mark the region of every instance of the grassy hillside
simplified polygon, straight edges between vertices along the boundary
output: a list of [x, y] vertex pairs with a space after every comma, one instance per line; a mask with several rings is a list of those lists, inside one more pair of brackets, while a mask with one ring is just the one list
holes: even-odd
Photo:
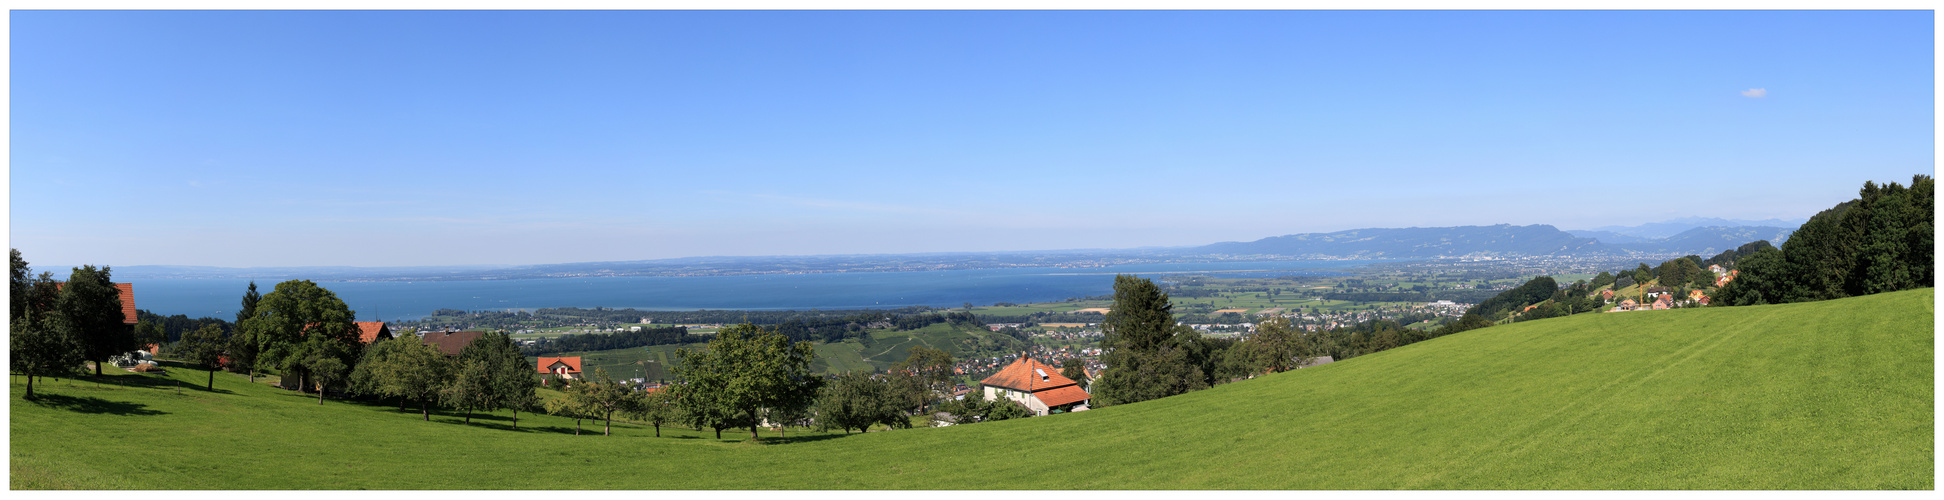
[[401, 488], [555, 489], [939, 488], [1624, 489], [1740, 488], [1773, 489], [1934, 488], [1933, 290], [1927, 289], [1817, 303], [1579, 315], [1476, 330], [1319, 367], [1246, 381], [1158, 401], [1031, 419], [852, 435], [815, 434], [751, 442], [684, 430], [657, 439], [648, 428], [617, 425], [617, 436], [572, 436], [572, 420], [526, 416], [519, 431], [507, 430], [503, 414], [468, 427], [445, 415], [426, 423], [391, 406], [316, 401], [222, 375], [215, 393], [172, 386], [176, 379], [200, 382], [204, 373], [182, 369], [158, 378], [131, 374], [36, 387], [51, 396], [42, 403], [22, 401], [20, 380], [12, 386], [10, 474], [14, 488]]

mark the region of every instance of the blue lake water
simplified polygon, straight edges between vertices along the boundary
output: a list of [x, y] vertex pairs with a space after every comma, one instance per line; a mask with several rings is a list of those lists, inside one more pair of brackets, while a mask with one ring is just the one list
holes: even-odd
[[[1340, 275], [1341, 270], [1381, 261], [1363, 260], [1333, 260], [1130, 265], [1093, 268], [1016, 268], [917, 272], [677, 277], [621, 277], [399, 282], [318, 281], [348, 304], [361, 321], [417, 319], [439, 309], [482, 310], [535, 309], [549, 307], [603, 307], [666, 310], [723, 309], [778, 310], [893, 308], [916, 305], [955, 307], [967, 302], [985, 306], [997, 302], [1029, 303], [1111, 294], [1114, 274], [1132, 274], [1157, 280], [1172, 274], [1224, 271], [1217, 276], [1262, 278], [1289, 275]], [[249, 279], [130, 279], [135, 286], [137, 307], [159, 314], [233, 319]], [[275, 281], [258, 281], [258, 291], [268, 294], [275, 287]]]

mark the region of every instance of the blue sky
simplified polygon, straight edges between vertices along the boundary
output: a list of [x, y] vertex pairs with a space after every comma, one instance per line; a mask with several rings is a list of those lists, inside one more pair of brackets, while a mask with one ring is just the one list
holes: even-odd
[[1903, 182], [1934, 171], [1933, 22], [1926, 12], [13, 12], [11, 18], [10, 244], [34, 263], [241, 266], [523, 264], [719, 255], [782, 255], [1180, 246], [1367, 227], [1550, 224], [1565, 229], [1646, 223], [1685, 216], [1798, 219], [1853, 197], [1864, 180]]

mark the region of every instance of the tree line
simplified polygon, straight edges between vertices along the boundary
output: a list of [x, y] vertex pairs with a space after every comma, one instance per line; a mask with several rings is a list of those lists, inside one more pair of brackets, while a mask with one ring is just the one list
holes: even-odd
[[708, 337], [700, 335], [690, 334], [686, 327], [670, 327], [644, 328], [638, 331], [630, 331], [596, 334], [570, 334], [547, 340], [541, 340], [534, 345], [519, 349], [524, 356], [536, 356], [566, 352], [591, 351], [632, 348], [657, 345], [695, 343], [705, 341]]
[[1779, 249], [1763, 249], [1741, 258], [1737, 265], [1740, 275], [1717, 292], [1713, 304], [1736, 306], [1815, 301], [1934, 286], [1934, 180], [1928, 175], [1915, 175], [1909, 187], [1894, 182], [1884, 185], [1866, 181], [1858, 197], [1818, 213], [1802, 225]]

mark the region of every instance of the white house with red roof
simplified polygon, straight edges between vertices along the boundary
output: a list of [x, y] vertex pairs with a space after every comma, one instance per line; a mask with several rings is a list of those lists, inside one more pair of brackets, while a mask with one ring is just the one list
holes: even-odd
[[1047, 415], [1054, 409], [1067, 410], [1086, 403], [1091, 397], [1077, 382], [1061, 375], [1058, 368], [1023, 355], [1017, 360], [981, 382], [984, 387], [984, 399], [990, 401], [1003, 398], [1020, 403], [1039, 415]]
[[537, 363], [538, 373], [558, 375], [565, 379], [578, 379], [581, 375], [581, 357], [540, 357]]

